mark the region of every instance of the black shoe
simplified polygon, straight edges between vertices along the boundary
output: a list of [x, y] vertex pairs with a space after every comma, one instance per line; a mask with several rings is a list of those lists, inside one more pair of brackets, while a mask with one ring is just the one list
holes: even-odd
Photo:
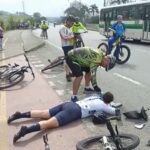
[[22, 137], [27, 134], [27, 127], [26, 126], [22, 126], [18, 133], [15, 135], [14, 134], [13, 143], [15, 143]]
[[9, 124], [13, 121], [20, 118], [21, 113], [20, 112], [16, 112], [8, 118], [7, 123]]
[[78, 97], [76, 96], [72, 97], [71, 98], [72, 103], [73, 102], [77, 102], [78, 101]]
[[82, 92], [86, 94], [95, 92], [94, 89], [90, 88], [84, 88], [84, 92]]
[[70, 75], [66, 75], [66, 80], [69, 82], [71, 82], [71, 78]]

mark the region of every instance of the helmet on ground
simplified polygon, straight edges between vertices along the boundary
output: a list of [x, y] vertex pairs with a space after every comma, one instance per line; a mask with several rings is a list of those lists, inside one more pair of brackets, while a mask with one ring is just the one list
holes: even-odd
[[103, 113], [101, 112], [96, 112], [93, 116], [92, 122], [95, 124], [102, 124], [106, 123], [107, 116]]
[[109, 64], [107, 65], [105, 69], [106, 71], [110, 70], [115, 66], [116, 62], [116, 58], [113, 56], [109, 55], [107, 56], [109, 60]]

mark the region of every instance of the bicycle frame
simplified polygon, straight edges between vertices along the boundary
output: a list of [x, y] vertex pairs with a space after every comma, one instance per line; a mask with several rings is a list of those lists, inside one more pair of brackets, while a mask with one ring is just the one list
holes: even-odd
[[120, 139], [118, 135], [119, 135], [119, 133], [116, 125], [116, 134], [113, 128], [110, 120], [116, 119], [116, 117], [111, 117], [107, 119], [106, 118], [106, 123], [107, 129], [108, 129], [113, 140], [116, 146], [117, 150], [123, 150], [123, 147]]

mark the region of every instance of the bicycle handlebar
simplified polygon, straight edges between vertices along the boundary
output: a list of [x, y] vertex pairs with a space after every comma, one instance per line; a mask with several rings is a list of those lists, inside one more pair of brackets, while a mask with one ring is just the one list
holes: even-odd
[[106, 120], [108, 121], [113, 120], [121, 120], [121, 116], [112, 116], [110, 118], [109, 116]]

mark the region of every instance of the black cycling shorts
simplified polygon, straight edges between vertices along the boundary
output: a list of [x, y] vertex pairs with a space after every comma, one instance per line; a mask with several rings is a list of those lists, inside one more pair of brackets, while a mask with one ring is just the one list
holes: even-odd
[[64, 52], [64, 55], [67, 56], [68, 52], [73, 49], [73, 46], [66, 46], [62, 47], [62, 48]]
[[83, 76], [83, 72], [89, 73], [90, 72], [90, 68], [88, 67], [81, 67], [78, 63], [73, 61], [68, 57], [67, 56], [66, 61], [67, 63], [72, 72], [72, 74], [76, 77]]
[[57, 120], [59, 124], [59, 126], [62, 126], [71, 122], [77, 120], [81, 118], [81, 107], [77, 104], [73, 102], [66, 102], [49, 109], [49, 113], [52, 118], [53, 116], [56, 117]]

